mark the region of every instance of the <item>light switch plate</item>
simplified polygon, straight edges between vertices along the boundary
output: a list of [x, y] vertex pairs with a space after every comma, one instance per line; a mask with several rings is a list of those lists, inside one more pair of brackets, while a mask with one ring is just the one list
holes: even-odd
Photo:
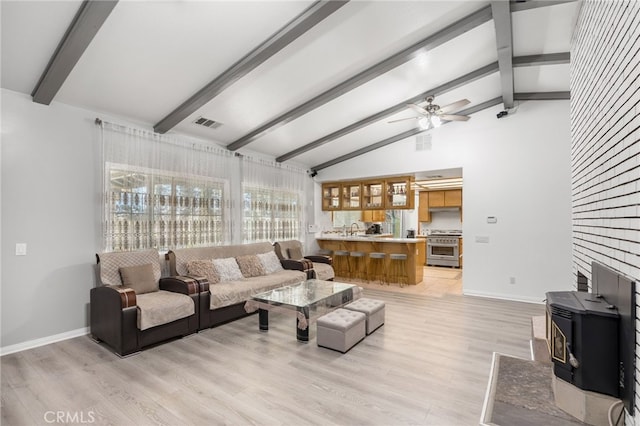
[[25, 256], [27, 253], [27, 244], [25, 243], [16, 243], [15, 254], [17, 256]]

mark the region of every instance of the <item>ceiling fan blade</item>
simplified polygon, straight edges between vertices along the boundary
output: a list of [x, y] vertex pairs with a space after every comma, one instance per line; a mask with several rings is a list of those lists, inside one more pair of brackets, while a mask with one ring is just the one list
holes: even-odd
[[407, 106], [408, 106], [416, 112], [422, 115], [424, 115], [428, 116], [429, 114], [429, 112], [425, 109], [424, 108], [414, 104], [407, 104]]
[[439, 116], [441, 120], [452, 121], [468, 121], [470, 117], [468, 116], [459, 115], [455, 115], [441, 114], [442, 115], [437, 115]]
[[441, 107], [438, 112], [445, 113], [447, 112], [454, 111], [470, 103], [470, 101], [466, 99], [463, 99], [458, 101]]
[[420, 117], [411, 117], [407, 118], [399, 119], [388, 121], [388, 123], [393, 123], [402, 121], [411, 120], [416, 120], [422, 118]]

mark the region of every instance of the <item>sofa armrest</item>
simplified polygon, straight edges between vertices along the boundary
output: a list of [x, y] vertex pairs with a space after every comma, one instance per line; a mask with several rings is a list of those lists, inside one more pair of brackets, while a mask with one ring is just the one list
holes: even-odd
[[313, 264], [311, 260], [305, 259], [296, 260], [290, 259], [281, 259], [281, 263], [284, 269], [293, 270], [297, 270], [305, 272], [309, 270], [313, 269]]
[[332, 265], [332, 258], [331, 256], [323, 255], [308, 255], [304, 257], [306, 258], [305, 259], [311, 260], [312, 262], [328, 264], [328, 265]]
[[159, 284], [161, 290], [171, 291], [187, 295], [191, 295], [210, 290], [209, 289], [209, 284], [207, 279], [203, 277], [177, 276], [161, 278]]
[[104, 285], [91, 289], [92, 297], [96, 303], [102, 303], [111, 308], [109, 309], [123, 309], [137, 306], [136, 294], [134, 290], [130, 288], [121, 286]]

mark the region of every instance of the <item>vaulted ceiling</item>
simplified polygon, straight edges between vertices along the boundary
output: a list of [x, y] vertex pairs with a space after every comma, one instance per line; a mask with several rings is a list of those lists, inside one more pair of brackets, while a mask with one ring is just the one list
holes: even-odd
[[[4, 89], [30, 94], [37, 103], [61, 102], [151, 126], [159, 133], [174, 132], [200, 137], [241, 153], [248, 150], [317, 170], [422, 132], [416, 120], [391, 121], [417, 116], [407, 103], [425, 104], [426, 96], [435, 95], [435, 104], [446, 105], [465, 98], [471, 102], [451, 113], [467, 115], [501, 103], [506, 111], [516, 112], [519, 102], [533, 102], [537, 99], [569, 99], [569, 51], [572, 26], [580, 3], [576, 1], [250, 1], [1, 1], [2, 58], [1, 84]], [[195, 123], [206, 119], [216, 122], [210, 128]], [[465, 126], [465, 122], [451, 121], [446, 125]]]

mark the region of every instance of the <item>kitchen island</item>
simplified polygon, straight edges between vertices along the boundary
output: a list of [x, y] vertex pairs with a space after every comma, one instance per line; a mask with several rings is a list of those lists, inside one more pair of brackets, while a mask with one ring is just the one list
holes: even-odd
[[385, 270], [388, 271], [390, 261], [388, 255], [392, 253], [407, 254], [407, 268], [408, 284], [413, 285], [420, 283], [423, 279], [423, 267], [425, 263], [425, 246], [424, 239], [416, 238], [397, 238], [373, 236], [340, 236], [332, 234], [315, 237], [320, 248], [333, 251], [337, 250], [358, 251], [366, 253], [368, 258], [368, 253], [377, 252], [387, 253], [385, 261]]

